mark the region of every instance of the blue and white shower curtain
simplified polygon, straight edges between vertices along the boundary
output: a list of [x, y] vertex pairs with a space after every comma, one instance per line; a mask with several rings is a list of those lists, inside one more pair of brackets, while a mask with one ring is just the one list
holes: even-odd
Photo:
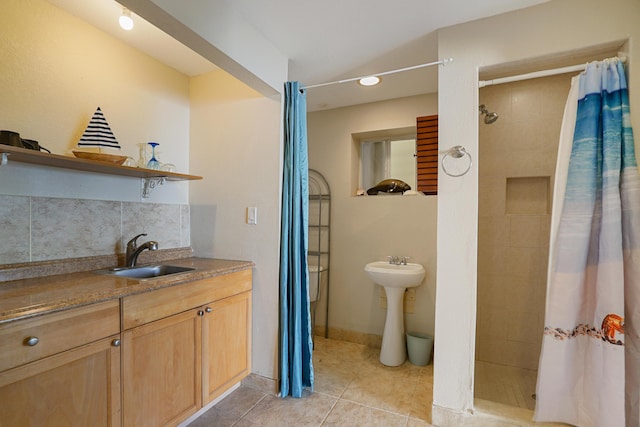
[[307, 254], [308, 244], [308, 172], [306, 110], [306, 95], [300, 92], [298, 82], [286, 82], [284, 104], [284, 142], [281, 225], [280, 278], [280, 394], [283, 398], [288, 396], [301, 397], [304, 387], [313, 388], [313, 378], [311, 323], [309, 303]]
[[564, 422], [583, 427], [638, 427], [638, 395], [640, 391], [640, 342], [638, 335], [640, 324], [640, 184], [631, 127], [627, 86], [622, 61], [613, 59], [588, 64], [585, 72], [573, 78], [571, 91], [565, 111], [557, 165], [551, 233], [545, 323], [536, 394], [535, 420]]

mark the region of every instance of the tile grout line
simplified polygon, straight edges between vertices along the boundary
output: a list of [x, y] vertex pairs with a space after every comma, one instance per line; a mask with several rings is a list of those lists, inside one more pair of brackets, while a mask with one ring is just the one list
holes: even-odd
[[327, 413], [321, 421], [319, 425], [320, 426], [322, 426], [330, 415], [339, 401], [341, 400], [339, 396], [338, 398], [335, 399], [335, 400], [331, 406], [331, 407]]
[[344, 398], [340, 398], [337, 400], [343, 400], [343, 401], [359, 405], [367, 408], [376, 410], [388, 413], [394, 415], [405, 417], [409, 417], [409, 415], [408, 414], [404, 414], [397, 412], [393, 412], [393, 411], [378, 407], [373, 406], [363, 403], [348, 399]]
[[263, 400], [267, 397], [267, 393], [263, 393], [262, 397], [255, 402], [252, 406], [241, 415], [239, 416], [237, 420], [232, 423], [232, 427], [238, 423], [240, 421], [252, 410]]

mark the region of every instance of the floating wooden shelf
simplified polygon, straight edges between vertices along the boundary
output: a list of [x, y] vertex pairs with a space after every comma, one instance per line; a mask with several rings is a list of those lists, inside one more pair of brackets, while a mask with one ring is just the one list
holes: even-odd
[[164, 171], [118, 165], [90, 160], [48, 153], [5, 145], [0, 145], [0, 153], [7, 153], [7, 162], [14, 161], [52, 167], [76, 170], [97, 173], [123, 176], [147, 179], [152, 178], [163, 178], [169, 181], [200, 180], [203, 177], [199, 176]]

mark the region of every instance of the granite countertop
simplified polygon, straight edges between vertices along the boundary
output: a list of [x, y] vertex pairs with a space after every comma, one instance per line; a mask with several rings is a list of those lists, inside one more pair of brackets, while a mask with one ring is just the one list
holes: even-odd
[[147, 279], [134, 279], [101, 273], [97, 270], [68, 273], [0, 282], [0, 324], [26, 318], [122, 297], [148, 291], [244, 270], [252, 268], [255, 263], [248, 261], [227, 260], [190, 257], [170, 260], [163, 260], [161, 264], [195, 268], [193, 271]]

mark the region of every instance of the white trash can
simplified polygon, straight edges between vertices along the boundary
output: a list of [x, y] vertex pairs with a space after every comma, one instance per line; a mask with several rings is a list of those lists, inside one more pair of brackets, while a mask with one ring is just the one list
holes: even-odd
[[408, 332], [406, 335], [409, 360], [413, 364], [419, 366], [424, 366], [430, 363], [433, 347], [433, 338], [432, 336], [415, 332]]

